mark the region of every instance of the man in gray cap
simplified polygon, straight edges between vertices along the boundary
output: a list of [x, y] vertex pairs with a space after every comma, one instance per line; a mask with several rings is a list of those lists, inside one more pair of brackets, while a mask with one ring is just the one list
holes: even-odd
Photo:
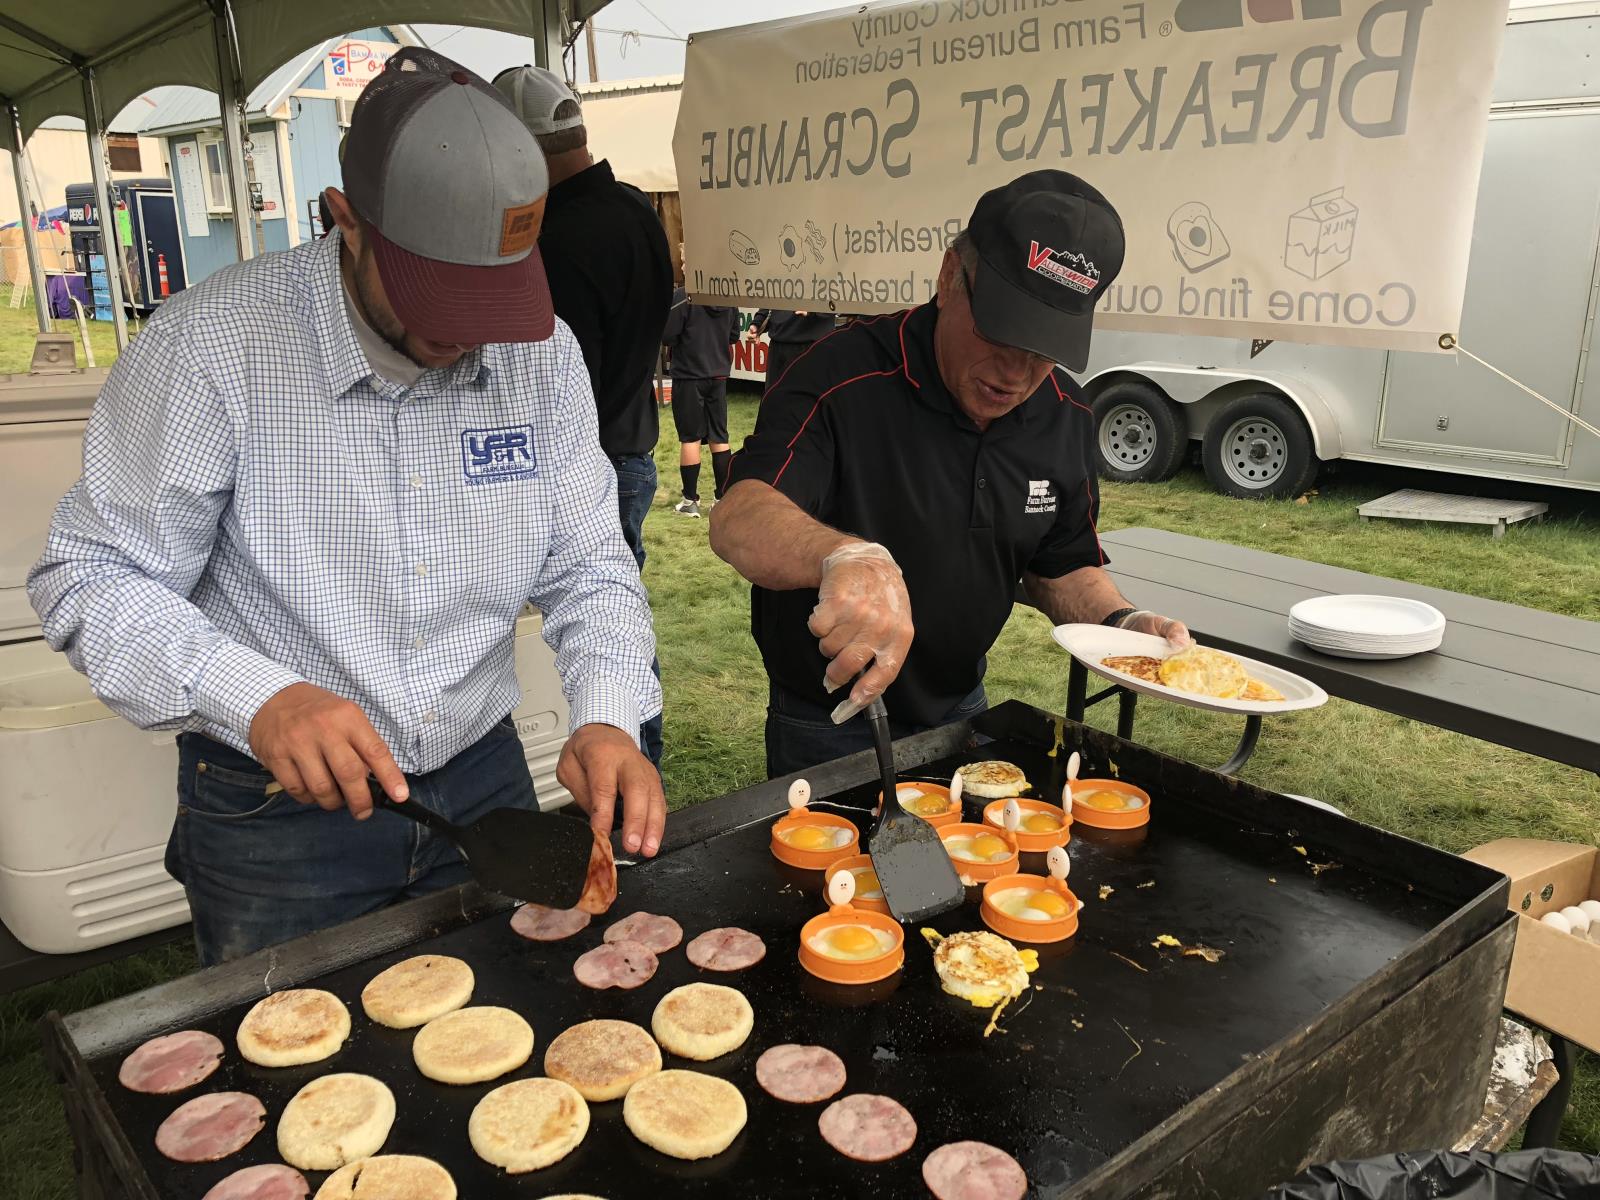
[[[543, 149], [550, 172], [550, 193], [539, 243], [556, 312], [573, 330], [587, 363], [598, 413], [600, 443], [617, 474], [620, 518], [624, 535], [642, 570], [646, 561], [641, 528], [658, 487], [653, 451], [658, 439], [659, 421], [652, 381], [674, 290], [673, 270], [665, 232], [647, 197], [637, 189], [616, 179], [608, 162], [592, 158], [579, 100], [561, 77], [540, 67], [521, 66], [502, 71], [493, 81]], [[646, 753], [659, 765], [661, 752], [660, 716], [647, 721], [641, 736]]]
[[520, 740], [508, 715], [519, 700], [513, 665], [514, 621], [529, 600], [541, 610], [572, 717], [557, 775], [605, 835], [620, 803], [626, 851], [655, 854], [665, 819], [660, 777], [637, 748], [639, 723], [660, 708], [650, 616], [636, 566], [616, 526], [616, 479], [599, 446], [588, 375], [572, 333], [554, 318], [536, 243], [548, 188], [543, 158], [532, 138], [489, 84], [431, 51], [404, 49], [356, 103], [343, 162], [346, 189], [324, 193], [338, 234], [221, 271], [167, 303], [112, 369], [85, 433], [84, 474], [62, 502], [28, 588], [47, 634], [117, 712], [144, 728], [181, 729], [178, 813], [166, 863], [187, 888], [202, 963], [211, 964], [466, 878], [458, 852], [411, 821], [373, 808], [369, 776], [396, 802], [413, 797], [462, 824], [495, 807], [536, 804]]

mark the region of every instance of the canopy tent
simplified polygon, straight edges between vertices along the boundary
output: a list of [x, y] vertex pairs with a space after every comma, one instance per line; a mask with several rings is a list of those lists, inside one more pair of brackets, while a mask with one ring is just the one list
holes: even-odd
[[678, 189], [676, 166], [671, 151], [681, 94], [682, 75], [579, 86], [579, 92], [589, 144], [596, 157], [607, 159], [617, 177], [650, 194], [676, 193]]
[[[136, 97], [161, 84], [189, 85], [217, 92], [223, 113], [233, 196], [248, 195], [242, 145], [240, 99], [310, 46], [353, 29], [413, 22], [450, 22], [533, 36], [543, 52], [536, 56], [543, 65], [566, 43], [573, 28], [603, 8], [608, 0], [309, 0], [84, 0], [68, 6], [57, 0], [8, 0], [0, 17], [0, 106], [7, 108], [21, 212], [30, 212], [22, 156], [28, 136], [45, 120], [62, 114], [84, 119], [97, 194], [108, 187], [102, 141], [106, 112], [116, 113]], [[42, 274], [31, 239], [30, 258], [41, 330], [49, 329]], [[234, 221], [240, 258], [255, 253], [249, 221]], [[120, 342], [125, 342], [120, 291], [114, 271], [109, 273]], [[102, 212], [102, 244], [114, 245], [108, 213]]]

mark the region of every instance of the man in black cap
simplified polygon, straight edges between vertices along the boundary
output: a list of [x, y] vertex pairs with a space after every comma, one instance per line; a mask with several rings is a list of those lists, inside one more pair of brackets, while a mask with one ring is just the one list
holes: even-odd
[[[1036, 171], [982, 196], [965, 231], [944, 255], [934, 301], [913, 310], [864, 319], [818, 344], [765, 396], [755, 431], [734, 459], [726, 498], [712, 511], [712, 548], [752, 582], [752, 629], [771, 681], [766, 736], [769, 775], [787, 774], [871, 745], [866, 722], [840, 723], [883, 693], [896, 737], [970, 716], [985, 708], [984, 658], [1009, 617], [1019, 578], [1029, 597], [1053, 622], [1102, 622], [1188, 642], [1183, 623], [1129, 605], [1109, 575], [1095, 528], [1098, 507], [1091, 413], [1077, 385], [1057, 364], [1080, 371], [1086, 363], [1095, 304], [1122, 266], [1125, 238], [1115, 210], [1095, 189], [1064, 171]], [[831, 694], [853, 683], [835, 708]]]

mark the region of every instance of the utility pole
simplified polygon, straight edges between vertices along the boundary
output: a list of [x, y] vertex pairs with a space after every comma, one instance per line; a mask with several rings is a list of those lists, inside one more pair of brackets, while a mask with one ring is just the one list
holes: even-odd
[[592, 16], [585, 23], [585, 35], [589, 76], [590, 83], [599, 83], [594, 28]]

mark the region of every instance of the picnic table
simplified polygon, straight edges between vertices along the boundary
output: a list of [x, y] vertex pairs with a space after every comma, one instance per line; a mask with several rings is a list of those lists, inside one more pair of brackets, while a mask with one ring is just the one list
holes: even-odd
[[[1182, 619], [1203, 643], [1295, 671], [1334, 696], [1591, 772], [1600, 773], [1600, 622], [1578, 619], [1163, 530], [1135, 527], [1101, 535], [1112, 573], [1125, 594], [1143, 607]], [[1288, 610], [1300, 600], [1324, 594], [1385, 594], [1421, 600], [1442, 611], [1448, 623], [1439, 649], [1397, 660], [1351, 660], [1319, 653], [1294, 640], [1288, 629]], [[1524, 1145], [1553, 1145], [1570, 1095], [1572, 1058], [1566, 1039], [1552, 1036], [1551, 1045], [1560, 1081], [1530, 1117]], [[1074, 658], [1070, 669], [1067, 716], [1080, 721], [1089, 704], [1115, 697], [1119, 702], [1118, 736], [1131, 739], [1137, 696], [1115, 685], [1088, 696], [1086, 668]], [[1233, 774], [1248, 761], [1260, 732], [1261, 717], [1250, 716], [1236, 754], [1220, 770]]]

